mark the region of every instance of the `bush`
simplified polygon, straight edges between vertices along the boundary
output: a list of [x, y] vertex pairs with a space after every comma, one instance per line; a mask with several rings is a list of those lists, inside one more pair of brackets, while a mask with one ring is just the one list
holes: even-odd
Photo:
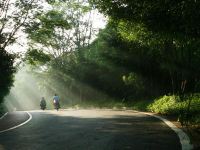
[[[147, 106], [147, 110], [153, 112], [166, 115], [174, 115], [179, 116], [179, 121], [184, 124], [188, 123], [189, 122], [191, 124], [195, 124], [200, 123], [200, 118], [199, 120], [200, 112], [200, 96], [197, 94], [194, 95], [186, 97], [184, 101], [181, 101], [179, 97], [180, 96], [171, 95], [173, 96], [164, 96], [154, 100], [154, 102]], [[188, 108], [189, 101], [191, 101], [191, 103], [189, 109]]]
[[177, 114], [179, 109], [179, 107], [182, 107], [178, 105], [177, 104], [177, 99], [176, 101], [177, 97], [175, 96], [165, 96], [167, 95], [164, 96], [154, 100], [154, 102], [147, 107], [147, 111], [148, 110], [152, 112], [163, 114]]

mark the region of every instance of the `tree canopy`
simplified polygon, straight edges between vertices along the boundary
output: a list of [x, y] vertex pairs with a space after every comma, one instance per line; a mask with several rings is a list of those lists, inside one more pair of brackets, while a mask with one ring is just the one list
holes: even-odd
[[180, 0], [176, 1], [164, 0], [153, 0], [155, 1], [147, 0], [117, 0], [113, 1], [105, 0], [90, 0], [100, 11], [116, 19], [126, 20], [137, 23], [144, 23], [147, 28], [153, 31], [165, 34], [179, 34], [184, 36], [188, 36], [197, 37], [200, 33], [200, 29], [199, 25], [200, 15], [199, 8], [200, 10], [200, 2], [196, 0]]
[[[29, 42], [29, 48], [26, 54], [26, 59], [31, 64], [41, 68], [47, 68], [36, 74], [41, 78], [40, 82], [50, 91], [61, 91], [63, 97], [75, 95], [81, 99], [88, 99], [92, 97], [90, 93], [95, 93], [97, 98], [99, 93], [118, 99], [125, 99], [131, 101], [135, 98], [155, 96], [166, 94], [194, 93], [199, 91], [200, 74], [200, 70], [198, 66], [200, 64], [199, 35], [199, 2], [186, 0], [172, 1], [167, 0], [155, 1], [144, 0], [140, 1], [136, 0], [117, 0], [113, 1], [103, 0], [89, 0], [90, 4], [86, 1], [70, 0], [72, 1], [48, 1], [50, 7], [46, 11], [32, 15], [33, 19], [25, 24], [25, 32], [27, 33]], [[106, 27], [98, 32], [92, 24], [91, 16], [94, 8], [108, 16], [108, 23]], [[64, 92], [66, 88], [68, 92]]]
[[28, 1], [24, 0], [18, 0], [14, 1], [6, 0], [1, 0], [0, 3], [0, 59], [0, 73], [1, 71], [0, 78], [0, 104], [3, 100], [3, 97], [10, 92], [9, 91], [9, 90], [12, 85], [13, 81], [13, 75], [15, 71], [14, 63], [15, 61], [14, 60], [16, 55], [12, 54], [8, 51], [8, 47], [16, 43], [19, 36], [19, 33], [22, 32], [24, 25], [28, 24], [30, 21], [34, 19], [34, 14], [36, 14], [40, 12], [40, 3], [37, 2], [39, 1], [32, 0]]

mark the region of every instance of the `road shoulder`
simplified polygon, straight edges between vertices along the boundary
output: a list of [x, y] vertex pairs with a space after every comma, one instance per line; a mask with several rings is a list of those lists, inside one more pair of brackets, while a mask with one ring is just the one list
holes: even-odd
[[23, 123], [27, 121], [30, 117], [28, 113], [24, 111], [16, 111], [14, 112], [9, 112], [1, 119], [0, 120], [0, 132], [7, 130], [14, 127], [18, 126]]

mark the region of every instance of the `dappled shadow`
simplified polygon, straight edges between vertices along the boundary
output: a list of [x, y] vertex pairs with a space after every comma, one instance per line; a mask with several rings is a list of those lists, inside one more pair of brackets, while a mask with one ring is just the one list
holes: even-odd
[[26, 125], [15, 130], [6, 133], [0, 134], [0, 146], [1, 150], [9, 150], [13, 149], [18, 150], [82, 150], [122, 150], [126, 149], [143, 150], [176, 150], [181, 149], [177, 135], [168, 127], [164, 123], [159, 120], [155, 118], [143, 115], [134, 116], [124, 115], [116, 115], [112, 117], [107, 117], [87, 118], [76, 116], [69, 116], [59, 115], [55, 113], [42, 112], [33, 112], [33, 119]]

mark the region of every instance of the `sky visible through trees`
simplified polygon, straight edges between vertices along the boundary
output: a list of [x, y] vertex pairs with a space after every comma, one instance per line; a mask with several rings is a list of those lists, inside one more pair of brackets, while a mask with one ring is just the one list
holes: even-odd
[[[1, 48], [4, 52], [8, 47], [12, 46], [13, 51], [18, 51], [12, 45], [17, 42], [17, 38], [22, 32], [27, 38], [27, 49], [22, 58], [23, 62], [20, 66], [27, 69], [29, 75], [33, 77], [34, 85], [30, 79], [25, 80], [19, 75], [10, 94], [22, 88], [22, 85], [31, 84], [37, 87], [36, 102], [40, 97], [44, 96], [48, 99], [55, 93], [59, 94], [63, 100], [63, 105], [73, 105], [88, 101], [101, 101], [103, 100], [121, 102], [127, 103], [142, 99], [151, 99], [165, 95], [175, 96], [174, 103], [186, 102], [188, 106], [183, 109], [188, 112], [191, 107], [193, 96], [199, 93], [200, 87], [200, 51], [199, 47], [200, 23], [200, 2], [193, 0], [168, 1], [124, 0], [120, 1], [94, 0], [72, 0], [68, 1], [62, 0], [49, 0], [45, 1], [49, 6], [47, 10], [43, 5], [33, 0], [27, 1], [22, 0], [15, 4], [18, 14], [14, 13], [9, 16], [1, 17]], [[14, 68], [12, 68], [13, 60], [10, 56], [3, 56], [12, 62], [4, 65], [10, 66], [9, 77], [10, 84], [6, 85], [7, 89], [2, 95], [3, 98], [9, 91], [13, 82]], [[10, 23], [13, 26], [14, 30], [7, 30]], [[5, 14], [8, 7], [3, 7], [1, 11]], [[1, 2], [1, 5], [7, 6], [8, 1]], [[176, 108], [178, 113], [183, 112], [180, 108]], [[25, 73], [19, 66], [19, 72]], [[18, 39], [18, 41], [23, 43], [24, 41]], [[199, 103], [196, 99], [193, 103]], [[10, 99], [9, 95], [6, 101]]]

